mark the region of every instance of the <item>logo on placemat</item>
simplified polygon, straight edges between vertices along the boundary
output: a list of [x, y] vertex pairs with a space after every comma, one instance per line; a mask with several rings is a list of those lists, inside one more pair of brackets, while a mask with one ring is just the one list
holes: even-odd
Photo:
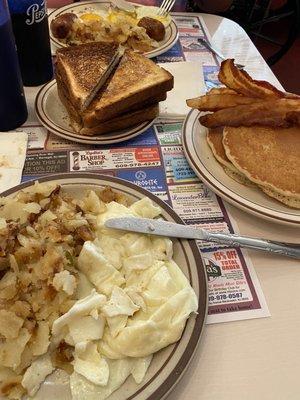
[[73, 163], [73, 167], [71, 168], [75, 171], [80, 170], [79, 156], [79, 152], [76, 151], [72, 153]]
[[141, 170], [139, 172], [138, 170], [135, 174], [135, 178], [139, 181], [142, 181], [146, 179], [147, 176], [145, 172]]
[[222, 274], [220, 266], [216, 264], [216, 262], [210, 259], [202, 257], [206, 268], [207, 276], [208, 281], [210, 282], [221, 276], [222, 276]]

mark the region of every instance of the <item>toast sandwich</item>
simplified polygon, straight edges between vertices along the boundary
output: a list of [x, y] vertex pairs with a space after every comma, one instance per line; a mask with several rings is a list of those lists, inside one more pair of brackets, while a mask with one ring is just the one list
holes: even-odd
[[78, 133], [84, 135], [97, 135], [128, 128], [145, 121], [153, 119], [158, 116], [158, 102], [166, 99], [167, 92], [173, 88], [173, 76], [166, 70], [158, 66], [154, 62], [131, 50], [127, 50], [122, 54], [118, 64], [117, 60], [120, 52], [116, 44], [91, 43], [89, 49], [82, 45], [77, 46], [68, 50], [58, 50], [56, 76], [58, 94], [70, 117], [72, 128]]

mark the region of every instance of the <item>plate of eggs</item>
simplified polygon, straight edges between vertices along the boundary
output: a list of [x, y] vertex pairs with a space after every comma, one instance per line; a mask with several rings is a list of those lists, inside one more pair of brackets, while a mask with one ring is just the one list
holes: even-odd
[[154, 6], [143, 6], [125, 2], [122, 0], [116, 0], [112, 3], [104, 0], [98, 1], [87, 1], [69, 5], [56, 9], [49, 14], [50, 36], [54, 51], [58, 48], [85, 43], [97, 41], [108, 42], [116, 42], [125, 47], [143, 54], [147, 57], [152, 58], [164, 53], [172, 47], [178, 39], [178, 30], [176, 25], [170, 14], [158, 15], [159, 8]]

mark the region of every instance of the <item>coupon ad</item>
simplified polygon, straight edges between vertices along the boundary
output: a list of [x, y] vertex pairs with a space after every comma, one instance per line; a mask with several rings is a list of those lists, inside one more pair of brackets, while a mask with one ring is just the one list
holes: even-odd
[[167, 183], [165, 178], [165, 174], [163, 168], [149, 168], [147, 169], [137, 169], [124, 171], [122, 170], [117, 171], [116, 176], [123, 179], [127, 180], [157, 195], [161, 199], [165, 201], [169, 200], [167, 189]]
[[155, 132], [158, 139], [160, 145], [177, 145], [181, 144], [181, 135], [182, 123], [163, 123], [161, 124], [155, 124]]
[[175, 45], [170, 49], [164, 53], [156, 57], [156, 62], [160, 63], [167, 62], [173, 62], [184, 61], [184, 56], [181, 44], [178, 40]]
[[259, 285], [255, 287], [253, 282], [257, 282], [257, 278], [254, 270], [252, 266], [247, 268], [243, 256], [239, 250], [235, 249], [223, 249], [214, 251], [202, 252], [202, 258], [206, 268], [209, 292], [208, 299], [209, 303], [207, 323], [224, 322], [227, 320], [236, 320], [255, 317], [268, 316], [269, 314], [266, 304]]
[[185, 157], [182, 146], [163, 146], [161, 149], [163, 158], [166, 176], [168, 184], [184, 183], [189, 182], [198, 181], [198, 179], [194, 172], [189, 165]]
[[28, 176], [46, 175], [49, 174], [64, 173], [68, 172], [68, 153], [65, 151], [59, 151], [55, 152], [32, 152], [27, 155], [23, 171], [23, 175]]
[[204, 32], [198, 17], [184, 16], [175, 16], [176, 23], [178, 27], [180, 37], [189, 36], [204, 36]]
[[214, 87], [216, 87], [220, 86], [218, 79], [219, 66], [215, 65], [216, 66], [210, 66], [204, 65], [203, 67], [203, 71], [204, 79], [207, 89], [208, 90]]
[[201, 62], [203, 66], [207, 65], [210, 66], [214, 64], [215, 63], [215, 59], [213, 55], [211, 53], [207, 53], [206, 51], [197, 52], [193, 50], [191, 51], [186, 51], [185, 54], [184, 52], [186, 61], [190, 61], [191, 62], [196, 61]]
[[50, 133], [49, 133], [46, 140], [45, 145], [45, 149], [50, 151], [51, 150], [56, 150], [69, 149], [73, 150], [75, 149], [92, 148], [92, 146], [85, 145], [78, 143], [71, 142], [65, 139]]
[[[199, 219], [197, 220], [185, 220], [186, 224], [190, 224], [194, 226], [195, 228], [202, 229], [209, 232], [218, 233], [231, 233], [230, 231], [230, 227], [228, 226], [228, 222], [224, 220], [211, 220], [208, 222], [202, 222], [204, 221]], [[227, 245], [222, 245], [212, 242], [202, 241], [198, 240], [197, 244], [200, 250], [203, 251], [215, 250], [228, 247]]]
[[70, 171], [96, 171], [104, 169], [122, 169], [140, 167], [146, 167], [161, 166], [159, 151], [157, 147], [149, 147], [147, 148], [123, 148], [107, 150], [95, 149], [97, 150], [83, 150], [70, 152]]
[[201, 182], [192, 184], [172, 185], [169, 186], [169, 192], [172, 206], [182, 219], [191, 221], [194, 219], [198, 219], [223, 218], [223, 213], [216, 199], [216, 195], [212, 192]]
[[132, 139], [125, 141], [121, 143], [110, 144], [110, 145], [105, 147], [114, 148], [126, 147], [149, 146], [154, 146], [158, 144], [157, 141], [155, 133], [155, 127], [153, 126], [149, 128], [141, 135], [138, 135], [138, 136]]

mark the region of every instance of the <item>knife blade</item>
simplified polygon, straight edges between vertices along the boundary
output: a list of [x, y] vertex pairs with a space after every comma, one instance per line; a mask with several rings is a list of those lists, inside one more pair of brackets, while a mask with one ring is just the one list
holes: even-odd
[[157, 235], [162, 236], [177, 237], [191, 239], [195, 239], [204, 240], [206, 236], [205, 237], [205, 232], [201, 229], [197, 229], [184, 225], [178, 224], [160, 219], [149, 219], [145, 218], [125, 217], [118, 218], [111, 218], [105, 222], [105, 226], [109, 228], [119, 229], [123, 230], [130, 231], [147, 234]]
[[159, 219], [153, 219], [130, 217], [109, 218], [105, 223], [105, 227], [121, 230], [153, 235], [191, 239], [202, 240], [216, 243], [224, 245], [228, 247], [242, 247], [274, 253], [298, 259], [300, 259], [300, 245], [295, 243], [286, 243], [256, 238], [247, 237], [233, 234], [210, 232], [200, 228], [196, 228]]

